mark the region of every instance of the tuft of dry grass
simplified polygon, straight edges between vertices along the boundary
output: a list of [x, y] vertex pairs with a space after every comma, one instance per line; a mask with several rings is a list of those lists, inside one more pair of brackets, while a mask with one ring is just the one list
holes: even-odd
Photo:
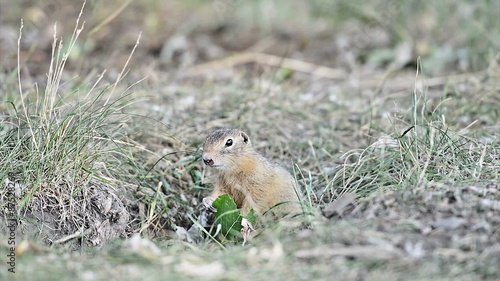
[[[113, 189], [119, 187], [117, 192], [125, 194], [130, 187], [131, 175], [126, 175], [137, 165], [131, 156], [133, 151], [145, 151], [130, 140], [123, 130], [132, 117], [127, 111], [136, 100], [132, 96], [130, 86], [118, 94], [114, 93], [127, 71], [127, 65], [139, 41], [138, 40], [116, 81], [111, 85], [101, 83], [104, 72], [93, 81], [83, 85], [65, 80], [65, 67], [84, 27], [80, 22], [85, 7], [84, 3], [76, 20], [76, 24], [69, 41], [65, 43], [57, 37], [57, 29], [55, 24], [51, 58], [45, 86], [41, 90], [36, 85], [32, 88], [26, 88], [21, 81], [23, 66], [19, 49], [22, 36], [22, 23], [18, 45], [18, 63], [17, 72], [19, 96], [7, 101], [8, 109], [0, 139], [0, 178], [2, 182], [15, 182], [16, 214], [21, 221], [20, 227], [27, 228], [28, 235], [39, 233], [46, 242], [57, 243], [83, 237], [91, 244], [100, 244], [111, 238], [125, 235], [125, 227], [130, 228], [128, 213], [121, 201], [117, 198]], [[112, 212], [115, 217], [110, 223], [120, 222], [119, 230], [107, 234], [101, 220], [109, 221]], [[4, 212], [7, 201], [6, 189], [1, 190], [2, 222], [6, 217]]]

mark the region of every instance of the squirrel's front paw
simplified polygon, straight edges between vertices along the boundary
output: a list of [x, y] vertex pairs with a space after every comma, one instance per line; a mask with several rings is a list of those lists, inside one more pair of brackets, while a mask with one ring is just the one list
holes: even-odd
[[244, 240], [243, 245], [245, 245], [250, 233], [255, 230], [249, 220], [245, 218], [242, 218], [241, 224], [242, 226], [241, 232]]
[[213, 198], [209, 197], [206, 197], [202, 199], [202, 202], [205, 207], [209, 210], [215, 213], [216, 211], [217, 213], [217, 209], [215, 209], [212, 205], [215, 200]]

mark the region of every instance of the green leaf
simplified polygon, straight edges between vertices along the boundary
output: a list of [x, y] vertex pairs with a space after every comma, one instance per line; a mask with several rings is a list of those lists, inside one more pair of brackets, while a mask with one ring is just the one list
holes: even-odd
[[257, 221], [257, 217], [255, 215], [255, 211], [252, 209], [251, 209], [248, 215], [243, 217], [245, 218], [251, 222], [253, 224], [251, 225], [256, 225]]
[[191, 175], [192, 180], [195, 184], [196, 185], [201, 185], [202, 181], [202, 173], [198, 167], [192, 167], [189, 171], [190, 177]]
[[[234, 201], [228, 194], [224, 194], [215, 200], [212, 205], [218, 211], [214, 214], [216, 218], [215, 225], [221, 224], [221, 234], [228, 240], [233, 240], [237, 237], [240, 232], [242, 227], [241, 224], [243, 217], [237, 207]], [[245, 218], [249, 220], [252, 224], [256, 224], [257, 220], [253, 208]]]
[[241, 222], [242, 218], [238, 209], [233, 199], [231, 199], [229, 195], [226, 194], [219, 197], [214, 201], [212, 205], [218, 211], [214, 214], [216, 218], [215, 225], [221, 224], [221, 233], [225, 238], [229, 240], [233, 240], [239, 233], [241, 229]]

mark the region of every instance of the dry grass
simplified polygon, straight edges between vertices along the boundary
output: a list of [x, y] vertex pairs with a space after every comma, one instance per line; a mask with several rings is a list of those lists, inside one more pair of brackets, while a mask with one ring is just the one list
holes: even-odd
[[[499, 135], [499, 57], [493, 54], [499, 47], [486, 28], [499, 21], [486, 4], [440, 2], [435, 4], [378, 2], [367, 4], [316, 1], [292, 12], [279, 2], [260, 1], [253, 3], [214, 1], [218, 8], [193, 1], [143, 4], [127, 2], [118, 10], [99, 2], [92, 3], [82, 12], [88, 28], [82, 30], [78, 20], [72, 37], [62, 40], [53, 37], [52, 60], [42, 60], [49, 70], [36, 68], [38, 58], [50, 44], [36, 46], [29, 36], [37, 22], [27, 18], [25, 36], [20, 39], [16, 67], [9, 64], [12, 60], [2, 60], [0, 79], [4, 101], [0, 106], [0, 180], [10, 179], [18, 183], [18, 215], [23, 218], [22, 227], [33, 232], [18, 237], [18, 280], [45, 279], [189, 280], [198, 278], [252, 280], [329, 280], [333, 273], [341, 280], [385, 280], [412, 279], [473, 280], [498, 278], [498, 227]], [[209, 239], [198, 245], [186, 243], [178, 233], [202, 212], [200, 200], [210, 189], [198, 153], [207, 132], [222, 126], [240, 127], [250, 135], [258, 151], [291, 170], [302, 188], [309, 216], [270, 224], [244, 248], [235, 243], [221, 246]], [[102, 221], [82, 215], [105, 209], [113, 216], [125, 218], [116, 208], [106, 209], [105, 200], [118, 203], [130, 218], [116, 240], [93, 234]], [[29, 216], [29, 212], [56, 213], [55, 224], [39, 222], [33, 230], [26, 227], [35, 219]], [[75, 20], [75, 6], [59, 7], [63, 27]], [[43, 15], [50, 9], [33, 4], [31, 13], [41, 13], [38, 24], [50, 26]], [[356, 193], [340, 210], [330, 206], [341, 196]], [[463, 20], [469, 10], [482, 15], [470, 24]], [[240, 50], [244, 54], [228, 60], [222, 58]], [[458, 34], [447, 47], [446, 34]], [[174, 11], [191, 17], [164, 16]], [[140, 26], [143, 30], [141, 44], [137, 46]], [[98, 197], [110, 193], [117, 194], [99, 201]], [[325, 217], [323, 212], [328, 206], [334, 211]], [[0, 278], [13, 277], [2, 269]], [[49, 234], [41, 235], [44, 228], [53, 228]], [[134, 232], [152, 240], [132, 237]], [[455, 229], [446, 218], [459, 223]], [[338, 16], [346, 11], [350, 19]], [[488, 44], [475, 44], [483, 38]], [[276, 58], [288, 56], [280, 63]]]

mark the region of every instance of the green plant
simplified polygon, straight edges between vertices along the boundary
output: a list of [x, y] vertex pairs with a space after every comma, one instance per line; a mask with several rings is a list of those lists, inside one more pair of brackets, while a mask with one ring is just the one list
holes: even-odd
[[[91, 179], [108, 182], [112, 179], [108, 173], [114, 158], [119, 158], [127, 154], [123, 151], [132, 145], [122, 138], [120, 130], [129, 119], [124, 111], [133, 101], [129, 94], [125, 92], [117, 97], [113, 97], [113, 92], [121, 76], [114, 85], [98, 85], [104, 75], [99, 76], [94, 83], [87, 86], [81, 84], [76, 88], [68, 88], [71, 82], [63, 81], [65, 66], [83, 28], [79, 23], [84, 7], [83, 5], [71, 38], [65, 48], [63, 41], [54, 36], [50, 66], [48, 72], [46, 85], [40, 89], [36, 87], [26, 91], [21, 82], [21, 72], [23, 65], [18, 61], [17, 73], [19, 84], [19, 96], [11, 95], [5, 102], [9, 109], [5, 124], [0, 134], [0, 179], [3, 183], [7, 178], [19, 184], [21, 196], [18, 206], [21, 209], [27, 205], [34, 194], [41, 192], [48, 192], [60, 196], [64, 194], [72, 196], [80, 192]], [[23, 26], [21, 26], [19, 40], [21, 40]]]
[[247, 216], [242, 216], [236, 205], [234, 201], [228, 194], [224, 194], [216, 199], [213, 203], [213, 207], [218, 211], [214, 214], [216, 218], [214, 225], [220, 224], [221, 228], [220, 233], [224, 239], [230, 240], [234, 240], [239, 234], [242, 227], [241, 225], [243, 217], [247, 219], [254, 225], [257, 223], [257, 219], [254, 213], [254, 210], [251, 210]]

